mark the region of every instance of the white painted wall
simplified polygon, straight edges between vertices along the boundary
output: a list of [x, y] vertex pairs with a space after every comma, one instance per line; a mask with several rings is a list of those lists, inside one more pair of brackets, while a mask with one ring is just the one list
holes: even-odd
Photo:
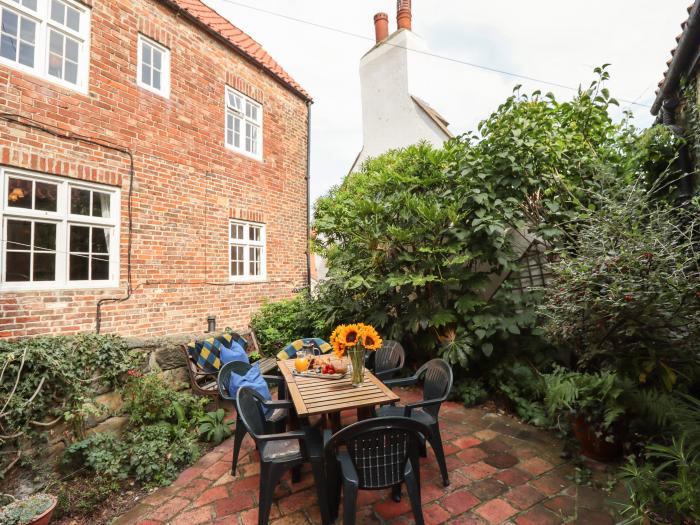
[[407, 49], [426, 49], [424, 42], [419, 36], [409, 30], [398, 30], [383, 42], [377, 45], [362, 58], [360, 63], [363, 127], [363, 148], [353, 169], [357, 167], [369, 157], [375, 157], [390, 149], [404, 147], [425, 140], [436, 146], [441, 146], [448, 137], [411, 99], [411, 95], [416, 95], [425, 100], [430, 98], [421, 93], [411, 92], [411, 86], [417, 83], [410, 80], [419, 76], [429, 75], [430, 71], [422, 67], [421, 55], [407, 51]]

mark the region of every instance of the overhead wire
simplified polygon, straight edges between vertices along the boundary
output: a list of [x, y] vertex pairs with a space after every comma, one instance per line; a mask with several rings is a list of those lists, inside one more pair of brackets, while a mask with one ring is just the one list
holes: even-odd
[[[557, 82], [539, 78], [529, 75], [514, 72], [499, 68], [439, 54], [424, 50], [417, 49], [385, 41], [383, 45], [400, 48], [415, 53], [485, 71], [562, 89], [578, 92], [581, 88], [571, 86]], [[220, 2], [233, 5], [272, 16], [351, 37], [361, 39], [366, 41], [375, 42], [374, 38], [358, 33], [296, 17], [282, 13], [232, 0], [219, 0]], [[616, 97], [617, 100], [631, 106], [638, 106], [650, 109], [650, 105], [638, 102], [640, 97], [634, 100], [630, 100]]]

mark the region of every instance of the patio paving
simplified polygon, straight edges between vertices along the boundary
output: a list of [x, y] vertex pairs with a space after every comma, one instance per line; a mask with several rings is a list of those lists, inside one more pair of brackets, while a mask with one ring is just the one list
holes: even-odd
[[[421, 491], [426, 524], [481, 525], [485, 524], [550, 525], [561, 524], [612, 525], [614, 521], [604, 494], [589, 487], [575, 485], [572, 480], [575, 466], [559, 457], [561, 443], [549, 432], [525, 425], [508, 416], [488, 411], [483, 408], [466, 408], [456, 403], [444, 403], [440, 415], [442, 433], [451, 483], [446, 489], [442, 486], [437, 465], [430, 449], [421, 466]], [[188, 525], [211, 524], [247, 525], [257, 523], [259, 467], [252, 439], [245, 437], [236, 478], [230, 475], [232, 439], [227, 440], [182, 473], [172, 485], [158, 490], [144, 498], [138, 505], [116, 520], [112, 525]], [[305, 467], [301, 482], [292, 484], [288, 474], [277, 488], [271, 514], [271, 525], [297, 525], [320, 524], [320, 514], [310, 469]], [[389, 525], [414, 523], [406, 494], [398, 504], [391, 500], [389, 490], [370, 492], [361, 490], [358, 502], [357, 524]], [[418, 391], [396, 389], [404, 401], [417, 399]], [[343, 414], [344, 420], [351, 423], [354, 413]], [[592, 464], [598, 475], [603, 475], [603, 467]]]

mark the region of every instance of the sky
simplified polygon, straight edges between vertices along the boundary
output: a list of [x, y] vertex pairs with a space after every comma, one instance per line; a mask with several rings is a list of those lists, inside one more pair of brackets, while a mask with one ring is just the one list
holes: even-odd
[[[591, 83], [594, 67], [610, 62], [611, 81], [608, 86], [614, 97], [650, 106], [683, 21], [687, 18], [688, 0], [499, 0], [413, 0], [413, 31], [422, 37], [431, 53], [576, 88]], [[258, 42], [313, 96], [311, 142], [311, 202], [342, 181], [362, 146], [362, 131], [359, 60], [374, 44], [373, 14], [383, 11], [389, 14], [391, 32], [396, 28], [396, 0], [203, 0]], [[572, 91], [435, 58], [427, 60], [426, 78], [432, 79], [430, 92], [420, 94], [450, 122], [450, 129], [457, 134], [475, 129], [512, 91], [515, 84], [522, 84], [524, 91], [551, 91], [560, 99], [572, 98]], [[636, 126], [646, 127], [654, 123], [648, 108], [622, 102], [621, 106], [634, 112]], [[366, 37], [360, 38], [317, 26], [321, 25]], [[306, 20], [306, 24], [283, 17]]]

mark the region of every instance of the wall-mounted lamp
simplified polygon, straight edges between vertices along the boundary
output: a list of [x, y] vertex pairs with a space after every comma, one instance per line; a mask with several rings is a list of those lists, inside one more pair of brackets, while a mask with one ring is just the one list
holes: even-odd
[[215, 332], [216, 330], [216, 317], [214, 316], [209, 316], [207, 317], [207, 321], [208, 327], [207, 332]]

